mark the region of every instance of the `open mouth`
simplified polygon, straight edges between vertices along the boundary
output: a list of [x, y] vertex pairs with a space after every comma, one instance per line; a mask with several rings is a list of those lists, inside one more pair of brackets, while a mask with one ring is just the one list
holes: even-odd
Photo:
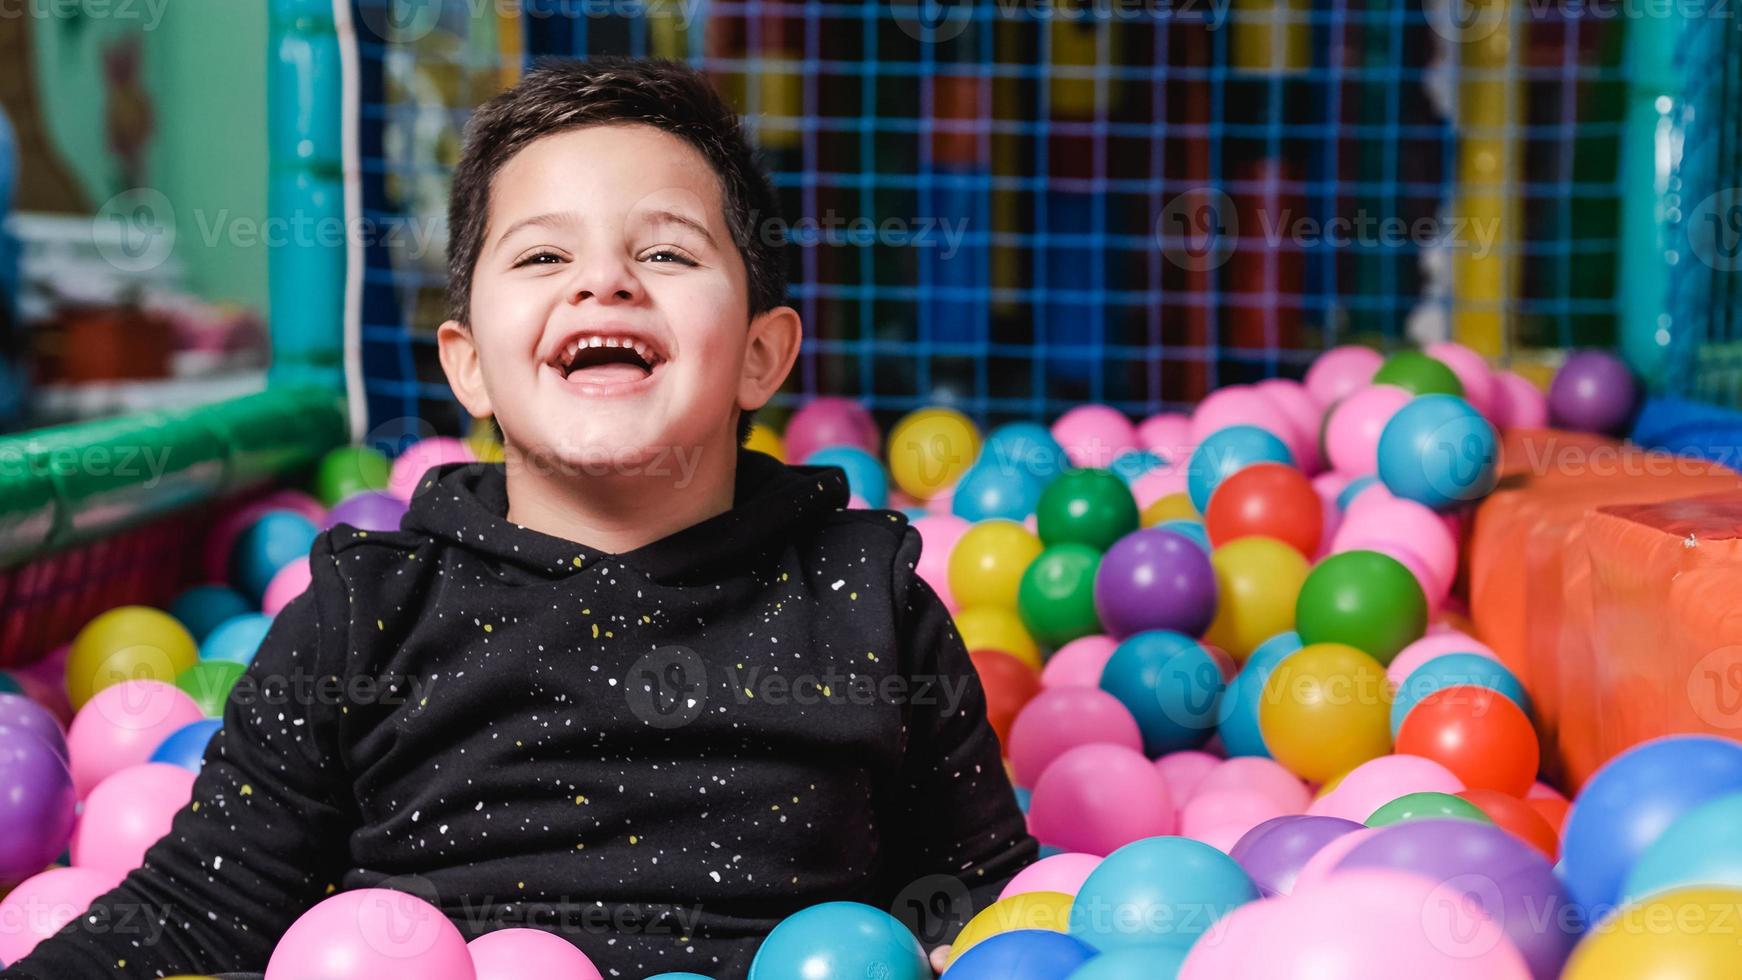
[[552, 365], [567, 381], [588, 385], [612, 386], [630, 384], [648, 378], [664, 361], [662, 354], [649, 343], [635, 338], [594, 335], [573, 337], [562, 349]]

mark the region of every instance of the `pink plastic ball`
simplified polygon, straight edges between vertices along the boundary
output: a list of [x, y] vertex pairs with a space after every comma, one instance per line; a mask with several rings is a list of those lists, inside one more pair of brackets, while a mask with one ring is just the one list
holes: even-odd
[[1121, 745], [1103, 744], [1081, 745], [1066, 752], [1051, 763], [1033, 788], [1029, 813], [1030, 828], [1041, 842], [1064, 850], [1103, 856], [1132, 841], [1172, 834], [1176, 825], [1174, 806], [1164, 776], [1139, 752]]
[[911, 525], [921, 536], [921, 553], [915, 567], [916, 572], [932, 589], [952, 613], [959, 608], [950, 590], [947, 571], [949, 556], [958, 541], [971, 525], [965, 519], [949, 514], [928, 514], [912, 521]]
[[1458, 543], [1452, 531], [1437, 513], [1421, 504], [1389, 496], [1364, 492], [1350, 506], [1338, 531], [1334, 552], [1346, 551], [1345, 541], [1362, 540], [1381, 540], [1394, 542], [1422, 557], [1428, 564], [1438, 592], [1443, 596], [1455, 579], [1458, 565]]
[[826, 396], [813, 399], [797, 410], [788, 421], [783, 437], [788, 460], [803, 460], [816, 450], [831, 446], [851, 446], [863, 449], [881, 459], [881, 434], [870, 412], [865, 406], [853, 399]]
[[1269, 798], [1281, 808], [1283, 814], [1296, 814], [1304, 812], [1311, 801], [1311, 795], [1303, 782], [1279, 763], [1265, 757], [1235, 757], [1222, 762], [1203, 777], [1196, 790], [1197, 794], [1227, 790], [1246, 790], [1255, 791]]
[[1101, 675], [1118, 642], [1103, 634], [1091, 634], [1071, 641], [1054, 653], [1046, 662], [1041, 675], [1042, 686], [1048, 688], [1074, 686], [1098, 688]]
[[953, 495], [957, 484], [952, 481], [948, 486], [941, 488], [926, 501], [925, 506], [929, 515], [946, 515], [953, 516]]
[[1312, 803], [1307, 812], [1313, 815], [1332, 816], [1364, 823], [1375, 811], [1399, 797], [1418, 792], [1455, 794], [1467, 788], [1459, 778], [1438, 762], [1419, 756], [1396, 754], [1372, 759], [1347, 773], [1333, 790]]
[[458, 439], [437, 436], [423, 439], [411, 445], [393, 461], [386, 491], [400, 499], [409, 501], [419, 489], [420, 484], [429, 469], [446, 464], [476, 462], [476, 456], [467, 444]]
[[602, 975], [592, 961], [573, 944], [557, 934], [534, 928], [510, 928], [490, 932], [472, 941], [468, 946], [477, 980], [524, 980], [531, 977], [540, 980], [602, 980]]
[[1048, 767], [1063, 754], [1079, 746], [1106, 743], [1141, 752], [1142, 743], [1140, 729], [1129, 710], [1114, 696], [1096, 687], [1066, 686], [1044, 689], [1024, 705], [1011, 724], [1005, 748], [1019, 786], [1034, 787]]
[[84, 913], [94, 899], [116, 887], [122, 879], [122, 874], [95, 868], [64, 867], [47, 869], [21, 882], [0, 901], [0, 963], [11, 964], [29, 954], [41, 940], [58, 932], [63, 925]]
[[1200, 839], [1207, 832], [1220, 829], [1237, 830], [1235, 840], [1262, 822], [1292, 813], [1262, 791], [1248, 788], [1228, 789], [1207, 789], [1201, 788], [1180, 810], [1179, 831], [1181, 835]]
[[1329, 408], [1334, 403], [1371, 383], [1371, 379], [1383, 362], [1383, 357], [1378, 352], [1366, 347], [1351, 345], [1331, 349], [1318, 356], [1305, 374], [1304, 387], [1321, 409]]
[[1117, 457], [1140, 446], [1135, 426], [1123, 413], [1107, 405], [1091, 404], [1072, 408], [1057, 419], [1051, 427], [1051, 433], [1063, 448], [1070, 463], [1077, 467], [1107, 467]]
[[1326, 844], [1302, 865], [1291, 890], [1290, 895], [1301, 895], [1319, 888], [1337, 872], [1337, 866], [1348, 853], [1384, 828], [1363, 827], [1336, 838]]
[[1326, 459], [1332, 468], [1352, 478], [1376, 474], [1378, 442], [1386, 424], [1413, 397], [1407, 390], [1391, 385], [1372, 385], [1353, 392], [1337, 405], [1329, 409], [1325, 432]]
[[119, 682], [96, 693], [76, 715], [66, 737], [75, 787], [82, 799], [107, 777], [129, 767], [147, 762], [162, 740], [180, 728], [205, 716], [191, 696], [171, 685], [156, 680], [142, 679]]
[[1276, 436], [1285, 443], [1296, 461], [1301, 459], [1300, 434], [1283, 422], [1278, 405], [1254, 387], [1246, 385], [1235, 385], [1213, 391], [1201, 401], [1192, 414], [1191, 442], [1200, 444], [1213, 433], [1232, 426], [1247, 425], [1258, 427]]
[[1492, 403], [1494, 414], [1492, 420], [1499, 429], [1541, 429], [1548, 427], [1548, 403], [1546, 393], [1527, 379], [1510, 370], [1496, 373]]
[[1150, 416], [1137, 426], [1137, 435], [1141, 445], [1171, 462], [1181, 462], [1188, 459], [1195, 444], [1190, 440], [1191, 422], [1187, 415], [1180, 413], [1162, 413]]
[[1131, 490], [1140, 510], [1144, 509], [1157, 500], [1170, 494], [1187, 492], [1187, 470], [1184, 462], [1164, 464], [1137, 477], [1131, 484]]
[[1492, 421], [1496, 384], [1494, 373], [1484, 358], [1473, 350], [1455, 342], [1444, 341], [1431, 344], [1424, 349], [1424, 353], [1442, 362], [1453, 371], [1463, 385], [1465, 398], [1478, 412]]
[[999, 896], [1000, 900], [1019, 894], [1038, 892], [1054, 892], [1075, 896], [1084, 881], [1103, 859], [1094, 855], [1078, 853], [1062, 853], [1043, 858], [1020, 871], [1009, 881]]
[[441, 910], [411, 894], [387, 889], [368, 888], [338, 893], [303, 913], [278, 941], [265, 970], [265, 980], [376, 980], [387, 977], [416, 977], [420, 980], [478, 980], [465, 940]]
[[1181, 750], [1165, 754], [1154, 761], [1154, 766], [1163, 776], [1168, 785], [1170, 794], [1176, 805], [1183, 807], [1193, 797], [1208, 774], [1220, 766], [1223, 760], [1207, 752], [1195, 750]]
[[1196, 835], [1184, 835], [1215, 848], [1225, 854], [1231, 854], [1232, 850], [1251, 828], [1244, 828], [1239, 822], [1212, 828]]
[[1258, 382], [1254, 387], [1259, 393], [1275, 405], [1280, 419], [1293, 432], [1293, 437], [1285, 440], [1294, 452], [1297, 464], [1309, 477], [1324, 469], [1317, 438], [1323, 412], [1301, 383], [1288, 379], [1273, 378]]
[[1446, 630], [1429, 634], [1405, 647], [1387, 666], [1387, 677], [1394, 686], [1401, 686], [1413, 671], [1436, 657], [1452, 653], [1473, 653], [1498, 661], [1498, 657], [1489, 646], [1465, 633], [1454, 630]]
[[304, 556], [292, 560], [278, 571], [269, 582], [262, 598], [262, 613], [275, 616], [294, 599], [308, 589], [312, 580], [311, 568], [309, 558]]
[[1556, 789], [1538, 780], [1526, 793], [1526, 799], [1535, 799], [1544, 798], [1567, 802], [1567, 797]]
[[170, 831], [173, 816], [191, 800], [195, 774], [178, 766], [161, 763], [148, 763], [128, 767], [109, 776], [92, 789], [84, 803], [84, 810], [70, 842], [70, 856], [74, 866], [94, 868], [122, 875], [142, 865], [146, 849]]

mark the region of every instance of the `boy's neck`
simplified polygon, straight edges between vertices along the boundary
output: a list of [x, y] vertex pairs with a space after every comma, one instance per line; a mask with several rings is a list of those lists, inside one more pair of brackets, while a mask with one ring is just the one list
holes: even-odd
[[633, 468], [601, 467], [574, 468], [530, 463], [512, 447], [506, 447], [508, 521], [609, 554], [627, 553], [732, 509], [737, 455], [735, 444], [722, 451], [704, 450], [687, 460], [669, 460]]

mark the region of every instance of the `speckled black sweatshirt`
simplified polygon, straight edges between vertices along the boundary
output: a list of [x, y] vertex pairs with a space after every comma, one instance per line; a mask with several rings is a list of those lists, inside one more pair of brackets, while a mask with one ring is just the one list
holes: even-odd
[[278, 616], [209, 746], [190, 804], [122, 885], [1, 977], [47, 980], [263, 970], [277, 939], [301, 912], [336, 890], [398, 888], [436, 903], [469, 939], [500, 927], [531, 926], [561, 932], [612, 978], [685, 970], [723, 979], [744, 977], [760, 940], [784, 917], [815, 902], [852, 899], [890, 911], [935, 946], [1037, 854], [1014, 800], [972, 667], [944, 605], [914, 572], [921, 539], [895, 511], [844, 509], [848, 492], [839, 469], [790, 467], [747, 449], [739, 457], [733, 509], [636, 550], [612, 555], [509, 523], [502, 466], [450, 466], [431, 471], [399, 532], [332, 530], [313, 548], [313, 586]]

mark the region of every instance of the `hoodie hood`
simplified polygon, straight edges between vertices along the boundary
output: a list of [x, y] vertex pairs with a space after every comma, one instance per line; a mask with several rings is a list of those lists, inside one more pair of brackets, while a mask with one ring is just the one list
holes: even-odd
[[788, 466], [763, 453], [739, 448], [732, 506], [729, 510], [629, 552], [614, 554], [532, 530], [507, 520], [508, 501], [504, 463], [449, 464], [431, 469], [420, 483], [402, 525], [405, 530], [424, 533], [548, 578], [561, 578], [605, 558], [625, 564], [660, 582], [705, 580], [711, 571], [779, 546], [848, 505], [849, 493], [844, 473], [837, 467]]

